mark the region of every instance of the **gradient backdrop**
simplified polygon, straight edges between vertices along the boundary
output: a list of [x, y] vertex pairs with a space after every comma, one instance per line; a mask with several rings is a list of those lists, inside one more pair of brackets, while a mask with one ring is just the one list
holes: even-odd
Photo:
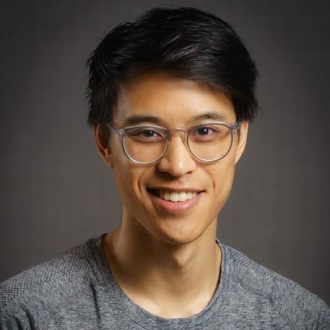
[[[144, 0], [119, 1], [83, 0], [31, 1], [1, 1], [0, 20], [0, 95], [0, 281], [5, 279], [64, 250], [110, 230], [120, 223], [120, 203], [116, 193], [111, 171], [103, 164], [95, 148], [92, 132], [86, 125], [87, 106], [84, 93], [87, 81], [86, 59], [107, 32], [120, 22], [133, 19], [148, 8], [169, 2]], [[330, 95], [329, 69], [330, 49], [330, 5], [328, 1], [207, 0], [201, 1], [170, 1], [177, 5], [193, 6], [214, 13], [232, 24], [245, 41], [258, 65], [260, 73], [258, 95], [262, 111], [251, 126], [248, 148], [237, 169], [237, 174], [231, 198], [220, 216], [218, 234], [221, 240], [242, 251], [260, 263], [298, 282], [330, 303], [330, 260], [329, 255], [330, 221], [329, 183]]]

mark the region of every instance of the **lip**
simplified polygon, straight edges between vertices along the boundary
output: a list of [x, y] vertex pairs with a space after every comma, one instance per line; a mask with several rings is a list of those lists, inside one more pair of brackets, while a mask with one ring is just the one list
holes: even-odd
[[[150, 197], [156, 209], [164, 213], [170, 214], [177, 215], [184, 213], [192, 209], [199, 201], [203, 194], [203, 191], [198, 190], [189, 188], [184, 188], [176, 189], [165, 187], [167, 188], [157, 188], [147, 189]], [[169, 201], [159, 197], [158, 195], [151, 192], [157, 190], [176, 192], [195, 192], [196, 196], [192, 198], [185, 201], [179, 201], [175, 202]]]

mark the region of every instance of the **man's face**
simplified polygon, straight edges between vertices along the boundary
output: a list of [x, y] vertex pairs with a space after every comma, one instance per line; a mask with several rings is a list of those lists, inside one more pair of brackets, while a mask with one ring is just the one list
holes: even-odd
[[[98, 143], [101, 153], [108, 164], [113, 169], [120, 197], [123, 204], [123, 223], [122, 228], [151, 239], [174, 244], [185, 244], [202, 237], [208, 236], [213, 238], [216, 234], [216, 224], [217, 216], [223, 207], [229, 195], [233, 181], [235, 165], [244, 150], [247, 132], [247, 123], [242, 124], [240, 136], [235, 131], [232, 148], [226, 157], [214, 163], [203, 163], [193, 158], [187, 150], [184, 140], [184, 133], [175, 133], [172, 137], [171, 142], [165, 156], [156, 164], [144, 166], [134, 164], [125, 156], [121, 144], [121, 138], [117, 135], [112, 135], [107, 149]], [[225, 95], [215, 91], [203, 84], [182, 79], [163, 73], [153, 73], [138, 78], [122, 86], [114, 116], [114, 127], [121, 128], [131, 125], [133, 116], [135, 124], [158, 125], [167, 128], [180, 128], [217, 121], [236, 122], [236, 117], [231, 100]], [[179, 193], [186, 200], [181, 202], [173, 202], [164, 199], [164, 193], [168, 195]]]

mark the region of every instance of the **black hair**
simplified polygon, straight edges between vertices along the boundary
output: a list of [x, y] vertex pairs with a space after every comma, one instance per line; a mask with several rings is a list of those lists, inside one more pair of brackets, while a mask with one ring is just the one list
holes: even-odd
[[246, 48], [239, 37], [230, 25], [214, 15], [192, 8], [183, 7], [179, 8], [153, 8], [141, 16], [133, 23], [128, 22], [121, 24], [110, 31], [91, 55], [88, 61], [89, 71], [89, 84], [87, 89], [90, 109], [88, 119], [89, 125], [105, 124], [113, 120], [113, 109], [117, 100], [120, 85], [127, 81], [145, 73], [162, 70], [181, 78], [204, 83], [229, 96], [233, 102], [237, 120], [252, 120], [258, 107], [255, 95], [255, 88], [257, 73], [255, 64]]

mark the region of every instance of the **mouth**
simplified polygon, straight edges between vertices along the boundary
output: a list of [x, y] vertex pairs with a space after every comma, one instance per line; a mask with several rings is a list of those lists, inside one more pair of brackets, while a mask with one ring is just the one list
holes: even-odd
[[192, 199], [196, 197], [199, 193], [200, 192], [192, 191], [170, 191], [166, 190], [148, 189], [148, 190], [151, 194], [160, 198], [164, 200], [176, 203], [177, 202], [184, 202]]

